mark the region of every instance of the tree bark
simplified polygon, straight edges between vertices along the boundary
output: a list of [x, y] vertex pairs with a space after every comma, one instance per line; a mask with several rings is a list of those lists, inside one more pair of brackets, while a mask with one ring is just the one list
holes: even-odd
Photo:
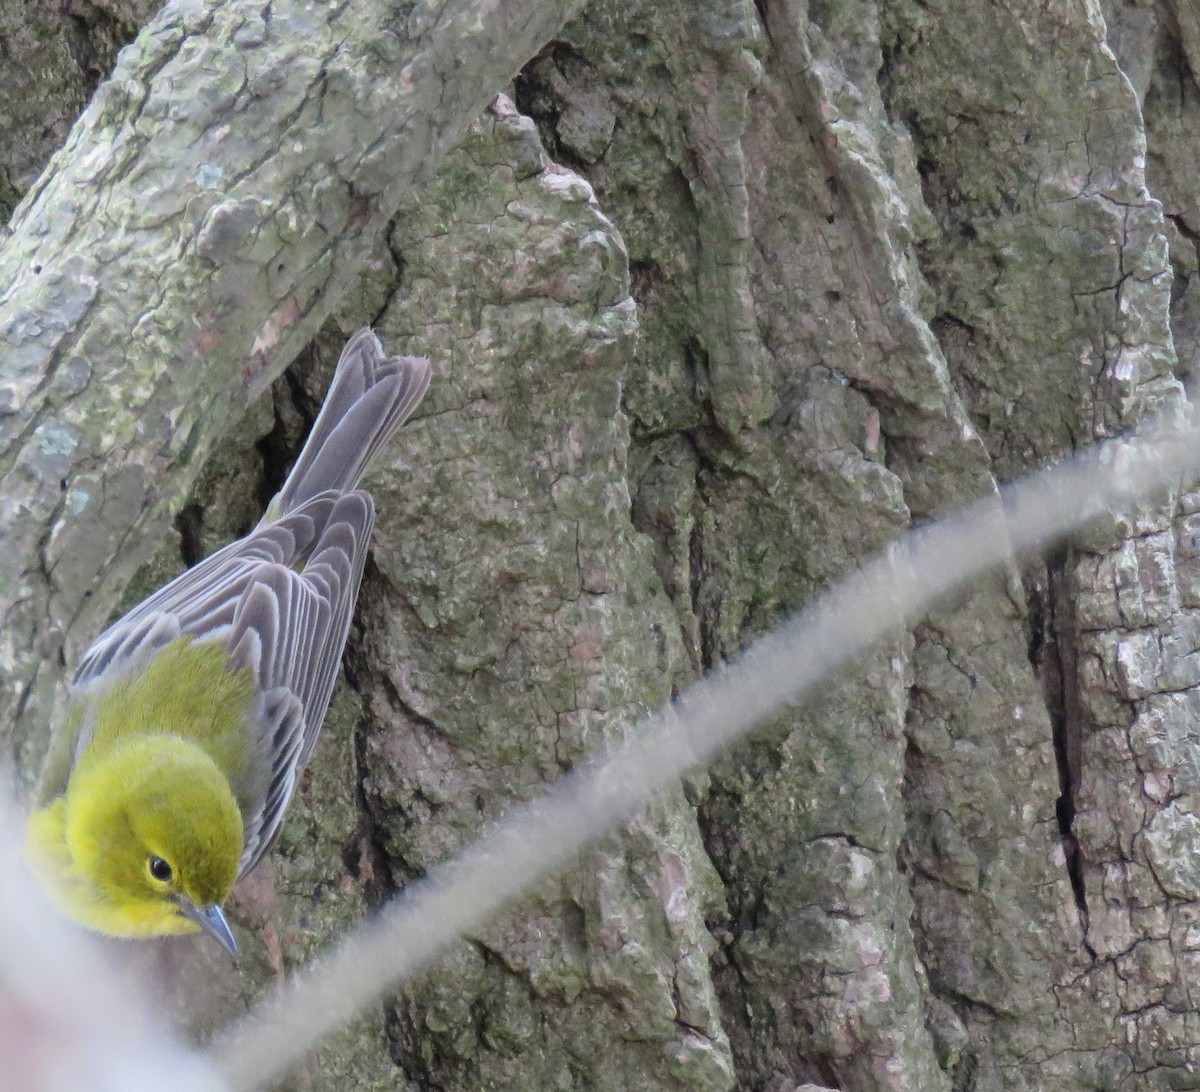
[[[13, 588], [15, 680], [118, 540], [183, 497], [231, 406], [240, 406], [331, 311], [335, 321], [208, 462], [179, 520], [179, 537], [128, 593], [133, 598], [256, 519], [321, 396], [339, 329], [374, 320], [390, 350], [430, 355], [435, 385], [371, 484], [380, 510], [379, 536], [337, 703], [269, 868], [237, 895], [247, 959], [236, 973], [188, 942], [142, 948], [199, 1034], [637, 718], [912, 527], [1095, 440], [1184, 405], [1200, 330], [1199, 24], [1186, 4], [596, 0], [524, 69], [415, 199], [426, 150], [456, 141], [485, 85], [457, 99], [457, 120], [428, 126], [388, 106], [390, 140], [424, 133], [351, 185], [372, 89], [392, 87], [409, 48], [382, 44], [343, 12], [341, 31], [363, 43], [360, 63], [326, 65], [325, 100], [258, 81], [264, 129], [313, 110], [325, 151], [291, 152], [282, 136], [253, 189], [213, 193], [195, 182], [211, 154], [143, 176], [162, 181], [150, 203], [114, 154], [111, 182], [172, 259], [156, 268], [114, 265], [127, 237], [88, 212], [53, 294], [26, 268], [19, 291], [42, 291], [44, 343], [61, 346], [31, 403], [0, 423], [43, 461], [5, 464], [28, 510], [13, 549], [43, 543]], [[995, 576], [864, 659], [464, 945], [423, 981], [365, 1015], [314, 1058], [311, 1086], [791, 1090], [812, 1085], [850, 1090], [1191, 1087], [1198, 1028], [1191, 997], [1200, 871], [1195, 867], [1200, 493], [1128, 512]], [[148, 402], [134, 419], [113, 386], [115, 344]], [[40, 190], [46, 196], [88, 169], [75, 137]], [[331, 46], [292, 39], [297, 89]], [[117, 292], [139, 291], [133, 343], [115, 333]], [[162, 125], [190, 125], [185, 84], [160, 100]], [[192, 36], [138, 40], [181, 68]], [[87, 114], [95, 131], [128, 115], [129, 92]], [[230, 24], [210, 48], [235, 72], [243, 50]], [[18, 213], [18, 233], [0, 257], [18, 264], [34, 202]], [[320, 287], [365, 270], [338, 307]], [[83, 641], [110, 599], [69, 628]], [[274, 17], [267, 29], [283, 44], [298, 28]]]
[[511, 0], [482, 9], [466, 0], [431, 6], [380, 2], [334, 6], [210, 1], [167, 6], [136, 38], [15, 213], [0, 261], [0, 341], [5, 354], [0, 394], [0, 491], [6, 548], [0, 558], [0, 721], [11, 723], [19, 752], [46, 716], [60, 648], [78, 654], [185, 493], [213, 442], [309, 339], [352, 280], [404, 195], [428, 175], [491, 96], [558, 27], [572, 7]]

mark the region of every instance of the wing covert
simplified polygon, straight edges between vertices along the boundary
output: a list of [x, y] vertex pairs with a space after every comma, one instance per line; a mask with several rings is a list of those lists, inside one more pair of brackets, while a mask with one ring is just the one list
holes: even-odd
[[315, 745], [332, 693], [361, 578], [374, 514], [372, 499], [362, 491], [339, 496], [303, 570], [297, 571], [274, 562], [261, 562], [239, 600], [225, 641], [233, 658], [254, 671], [261, 697], [254, 726], [266, 779], [254, 795], [263, 799], [262, 811], [249, 817], [242, 874], [252, 868], [274, 839], [297, 780]]

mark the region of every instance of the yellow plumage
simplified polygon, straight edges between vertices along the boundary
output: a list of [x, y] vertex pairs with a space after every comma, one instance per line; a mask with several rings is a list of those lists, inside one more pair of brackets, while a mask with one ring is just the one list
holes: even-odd
[[67, 714], [55, 734], [26, 838], [26, 859], [58, 907], [77, 922], [107, 935], [134, 937], [205, 930], [234, 953], [237, 948], [220, 908], [237, 878], [253, 868], [270, 845], [323, 721], [356, 598], [374, 513], [370, 496], [356, 487], [373, 457], [418, 404], [430, 381], [427, 360], [387, 357], [372, 332], [364, 329], [351, 339], [342, 355], [329, 394], [294, 469], [257, 529], [162, 588], [105, 632], [84, 656], [74, 679]]

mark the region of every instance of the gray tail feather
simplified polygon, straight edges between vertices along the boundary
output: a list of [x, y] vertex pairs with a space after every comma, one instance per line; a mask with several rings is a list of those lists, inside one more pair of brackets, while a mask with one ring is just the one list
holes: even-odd
[[356, 487], [369, 465], [420, 402], [429, 385], [431, 372], [428, 359], [415, 357], [388, 357], [381, 343], [370, 328], [363, 328], [351, 337], [341, 355], [330, 389], [296, 464], [272, 504], [266, 518], [276, 518], [326, 490], [346, 492]]

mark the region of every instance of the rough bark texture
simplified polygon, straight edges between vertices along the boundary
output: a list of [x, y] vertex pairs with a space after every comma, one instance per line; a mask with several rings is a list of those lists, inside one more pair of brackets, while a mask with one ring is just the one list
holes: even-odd
[[[501, 85], [569, 15], [572, 6], [505, 0], [480, 10], [469, 0], [432, 5], [385, 0], [349, 5], [230, 0], [171, 3], [137, 36], [16, 211], [0, 259], [0, 341], [5, 356], [0, 391], [0, 507], [7, 547], [0, 556], [0, 720], [13, 722], [16, 748], [23, 751], [48, 712], [57, 652], [77, 655], [188, 485], [216, 438], [306, 342], [346, 290], [404, 195], [424, 178]], [[33, 39], [51, 16], [31, 4], [27, 35]], [[113, 577], [92, 591], [93, 576], [102, 569]]]
[[[1187, 4], [950, 0], [597, 0], [533, 61], [440, 170], [379, 237], [330, 240], [365, 272], [317, 343], [210, 459], [165, 551], [129, 592], [131, 599], [252, 523], [313, 414], [343, 331], [371, 318], [391, 349], [434, 358], [432, 395], [371, 481], [382, 516], [342, 690], [271, 865], [239, 891], [236, 912], [249, 955], [238, 972], [188, 942], [145, 947], [137, 956], [175, 983], [179, 1012], [203, 1033], [396, 889], [452, 853], [488, 823], [911, 526], [1181, 401], [1200, 346], [1199, 20]], [[310, 1087], [693, 1089], [1151, 1089], [1200, 1087], [1200, 1029], [1192, 983], [1200, 966], [1196, 803], [1200, 788], [1200, 491], [1131, 512], [986, 581], [874, 653], [810, 705], [787, 713], [446, 959], [439, 969], [329, 1043], [311, 1062]], [[35, 140], [23, 129], [3, 168], [26, 178]], [[244, 323], [266, 323], [274, 302], [249, 300]], [[79, 534], [97, 535], [87, 511], [70, 516]]]
[[114, 54], [160, 6], [156, 0], [110, 0], [106, 3], [81, 0], [65, 3], [48, 3], [35, 0], [5, 0], [0, 5], [0, 57], [4, 78], [0, 85], [0, 114], [4, 119], [5, 150], [0, 168], [0, 218], [7, 222], [15, 206], [40, 175], [51, 154], [62, 145], [74, 121], [86, 105], [99, 80], [111, 70]]

